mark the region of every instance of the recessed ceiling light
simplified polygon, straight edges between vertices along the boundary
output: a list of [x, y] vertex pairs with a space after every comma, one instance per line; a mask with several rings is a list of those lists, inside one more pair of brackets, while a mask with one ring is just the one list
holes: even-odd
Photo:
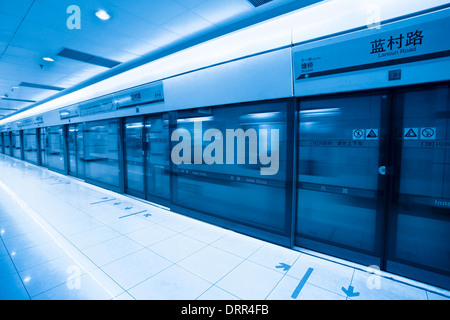
[[97, 11], [96, 11], [95, 15], [100, 19], [102, 20], [106, 20], [110, 19], [110, 16], [105, 10], [101, 9]]
[[42, 59], [46, 61], [52, 62], [55, 60], [49, 57], [45, 57]]

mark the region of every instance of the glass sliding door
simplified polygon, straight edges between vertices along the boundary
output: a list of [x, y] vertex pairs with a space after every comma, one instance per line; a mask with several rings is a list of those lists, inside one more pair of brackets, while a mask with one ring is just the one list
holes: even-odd
[[69, 174], [73, 176], [78, 177], [77, 162], [77, 137], [78, 125], [76, 124], [71, 124], [69, 125], [68, 126], [68, 133], [67, 142], [68, 146], [69, 166]]
[[386, 94], [358, 95], [313, 98], [300, 101], [300, 109], [298, 115], [298, 164], [296, 238], [296, 244], [329, 254], [336, 255], [352, 260], [372, 264], [379, 264], [382, 253], [385, 198], [386, 177], [379, 172], [386, 163], [386, 147], [388, 107]]
[[125, 134], [124, 132], [125, 144], [125, 192], [134, 195], [138, 197], [145, 198], [144, 177], [144, 153], [143, 132], [144, 128], [143, 117], [134, 117], [125, 119]]
[[46, 128], [46, 163], [48, 168], [55, 171], [61, 172], [65, 172], [64, 145], [64, 126], [55, 126]]
[[12, 156], [15, 158], [20, 159], [22, 158], [21, 153], [21, 147], [22, 149], [21, 142], [21, 131], [17, 130], [18, 131], [12, 131], [11, 134], [11, 140]]
[[171, 186], [170, 177], [170, 158], [169, 119], [168, 114], [160, 114], [147, 117], [145, 123], [145, 134], [146, 176], [147, 199], [151, 201], [160, 202], [165, 205], [170, 199]]
[[4, 147], [5, 155], [11, 156], [11, 138], [10, 136], [11, 132], [4, 132], [3, 135]]
[[41, 166], [46, 167], [48, 166], [47, 156], [48, 142], [47, 132], [47, 128], [41, 128], [39, 129], [40, 149], [40, 156], [41, 154], [40, 161], [41, 162], [40, 164]]
[[450, 288], [450, 164], [450, 97], [448, 84], [433, 87], [398, 90], [394, 95], [394, 134], [393, 138], [394, 152], [393, 186], [392, 205], [389, 217], [388, 260], [387, 266], [388, 270], [399, 272], [414, 276], [421, 274], [427, 282], [431, 279], [435, 280], [438, 286]]
[[377, 265], [388, 271], [448, 289], [450, 284], [450, 96], [448, 84], [442, 84], [393, 89], [388, 92], [368, 92], [301, 99], [298, 113], [297, 168], [297, 207], [295, 244], [301, 246], [368, 265]]
[[36, 164], [38, 163], [38, 142], [37, 138], [36, 129], [29, 129], [23, 131], [24, 155], [24, 159], [29, 162]]
[[116, 190], [120, 187], [119, 176], [119, 125], [117, 119], [109, 119], [107, 120], [89, 122], [84, 124], [83, 150], [84, 170], [84, 175], [85, 179], [102, 186]]

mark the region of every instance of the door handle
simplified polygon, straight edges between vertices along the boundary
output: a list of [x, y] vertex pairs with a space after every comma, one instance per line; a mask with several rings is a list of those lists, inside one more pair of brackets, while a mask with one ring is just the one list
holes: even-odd
[[380, 166], [378, 169], [378, 173], [381, 175], [392, 175], [393, 173], [393, 168], [389, 166]]

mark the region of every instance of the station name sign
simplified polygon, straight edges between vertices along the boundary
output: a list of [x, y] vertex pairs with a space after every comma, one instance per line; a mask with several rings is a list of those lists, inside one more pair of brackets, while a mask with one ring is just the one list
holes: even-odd
[[306, 81], [313, 78], [371, 69], [439, 58], [450, 56], [450, 43], [447, 32], [450, 28], [450, 17], [441, 15], [438, 19], [419, 23], [405, 22], [399, 22], [383, 25], [378, 29], [374, 28], [360, 31], [337, 38], [335, 43], [333, 39], [328, 39], [295, 47], [293, 51], [294, 73], [294, 81]]

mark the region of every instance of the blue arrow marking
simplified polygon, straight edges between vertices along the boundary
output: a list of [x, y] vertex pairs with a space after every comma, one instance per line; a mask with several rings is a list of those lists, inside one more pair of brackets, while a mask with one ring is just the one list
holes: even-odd
[[152, 215], [148, 213], [143, 215], [145, 216], [143, 217], [148, 217]]
[[343, 292], [349, 297], [352, 297], [359, 296], [360, 293], [358, 292], [354, 292], [354, 287], [350, 286], [348, 287], [350, 288], [346, 289], [343, 286], [342, 288]]
[[283, 268], [283, 271], [286, 271], [290, 269], [291, 267], [291, 266], [284, 263], [280, 263], [277, 267], [276, 265], [276, 268]]
[[309, 268], [303, 277], [294, 291], [291, 296], [291, 298], [295, 299], [297, 298], [299, 294], [309, 277], [313, 271], [314, 270], [313, 268]]

